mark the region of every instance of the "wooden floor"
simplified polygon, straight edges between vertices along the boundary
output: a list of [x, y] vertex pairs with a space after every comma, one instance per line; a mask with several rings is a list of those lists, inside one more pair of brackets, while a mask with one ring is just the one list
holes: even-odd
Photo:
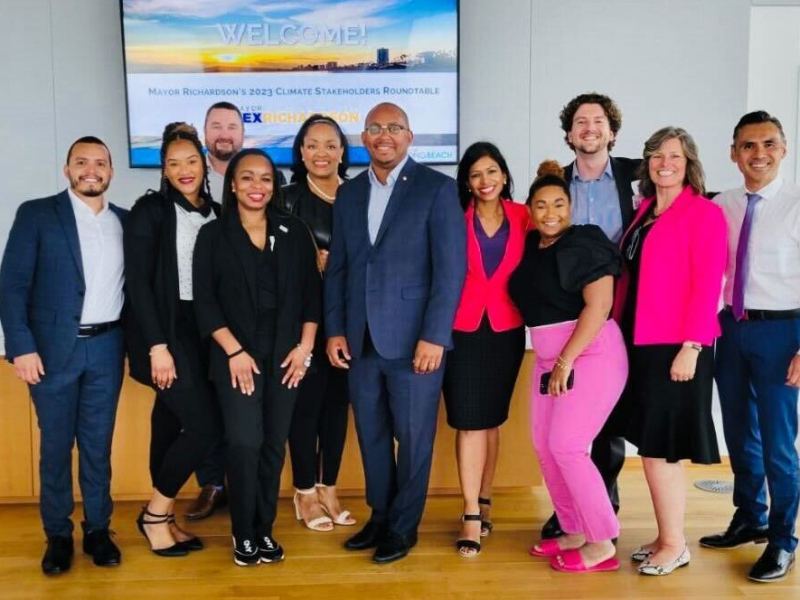
[[[702, 492], [691, 487], [687, 522], [692, 560], [689, 566], [666, 578], [640, 577], [626, 559], [620, 572], [588, 575], [567, 575], [553, 572], [545, 561], [528, 557], [527, 550], [550, 507], [542, 488], [495, 494], [494, 529], [479, 558], [469, 560], [458, 557], [453, 546], [460, 509], [459, 497], [450, 494], [430, 497], [420, 532], [420, 542], [407, 559], [383, 567], [371, 563], [369, 553], [349, 553], [340, 546], [353, 529], [342, 527], [331, 533], [313, 533], [294, 522], [289, 500], [282, 500], [275, 535], [287, 550], [287, 559], [281, 564], [242, 568], [232, 565], [227, 515], [224, 511], [198, 524], [194, 530], [207, 542], [207, 549], [185, 558], [163, 559], [150, 554], [134, 526], [137, 503], [117, 503], [113, 524], [124, 561], [119, 568], [98, 568], [79, 553], [69, 574], [47, 579], [38, 569], [43, 546], [36, 505], [0, 505], [0, 599], [133, 598], [140, 599], [251, 598], [268, 599], [298, 598], [331, 599], [335, 598], [394, 599], [405, 598], [544, 599], [627, 598], [763, 598], [800, 599], [800, 576], [796, 570], [784, 581], [767, 585], [747, 582], [745, 575], [764, 547], [752, 546], [732, 551], [713, 551], [697, 547], [698, 536], [724, 528], [731, 514], [730, 496]], [[654, 529], [649, 499], [640, 468], [634, 463], [627, 466], [621, 478], [623, 532], [619, 541], [620, 557], [627, 557], [633, 548], [653, 537]], [[689, 480], [729, 477], [726, 467], [688, 469]], [[348, 498], [347, 504], [360, 520], [368, 514], [362, 498]], [[80, 537], [76, 535], [76, 549], [80, 549]]]

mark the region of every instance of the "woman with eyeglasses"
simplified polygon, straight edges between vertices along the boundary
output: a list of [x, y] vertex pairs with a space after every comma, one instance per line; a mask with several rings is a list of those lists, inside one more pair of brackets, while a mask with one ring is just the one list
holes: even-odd
[[[331, 531], [335, 525], [351, 526], [357, 523], [348, 510], [342, 508], [337, 495], [336, 484], [346, 438], [349, 404], [346, 370], [333, 368], [325, 357], [324, 326], [319, 325], [313, 353], [322, 359], [316, 362], [316, 369], [308, 373], [299, 389], [289, 437], [289, 445], [295, 494], [293, 500], [296, 518], [313, 531]], [[318, 266], [323, 278], [331, 242], [333, 206], [339, 186], [347, 178], [349, 142], [337, 122], [331, 117], [313, 113], [301, 126], [293, 143], [292, 182], [283, 188], [282, 207], [302, 220], [312, 232], [317, 248]]]
[[541, 540], [530, 549], [530, 555], [549, 559], [553, 569], [566, 572], [600, 572], [620, 569], [613, 539], [619, 536], [619, 524], [600, 473], [590, 458], [588, 450], [619, 399], [627, 377], [627, 356], [619, 327], [609, 316], [612, 304], [614, 279], [621, 267], [618, 249], [596, 225], [572, 225], [569, 185], [564, 179], [563, 171], [555, 161], [545, 161], [530, 189], [528, 200], [534, 229], [527, 236], [523, 258], [509, 281], [509, 290], [530, 329], [532, 346], [536, 354], [531, 397], [532, 436], [542, 474], [564, 534], [558, 538]]
[[195, 310], [201, 335], [212, 338], [209, 373], [218, 393], [225, 431], [234, 564], [244, 566], [281, 561], [285, 553], [273, 536], [281, 472], [298, 386], [312, 365], [312, 353], [320, 312], [320, 279], [313, 240], [304, 222], [271, 205], [280, 195], [272, 160], [261, 149], [249, 149], [239, 152], [228, 165], [224, 181], [221, 218], [205, 226], [198, 235], [194, 259]]
[[684, 533], [685, 479], [681, 460], [704, 464], [720, 462], [711, 411], [714, 339], [721, 333], [717, 315], [727, 252], [727, 231], [722, 211], [704, 196], [704, 174], [693, 138], [682, 128], [666, 127], [656, 131], [645, 143], [640, 175], [640, 193], [644, 198], [632, 223], [620, 242], [624, 259], [624, 271], [615, 294], [614, 316], [620, 323], [630, 352], [630, 378], [623, 398], [629, 409], [628, 440], [638, 447], [654, 507], [658, 530], [656, 539], [636, 549], [631, 559], [640, 562], [639, 573], [647, 575], [667, 575], [691, 560]]

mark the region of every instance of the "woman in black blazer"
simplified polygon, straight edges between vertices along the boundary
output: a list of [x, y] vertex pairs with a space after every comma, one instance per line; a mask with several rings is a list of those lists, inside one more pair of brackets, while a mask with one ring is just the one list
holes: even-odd
[[282, 560], [284, 551], [272, 536], [283, 459], [298, 386], [311, 365], [314, 340], [320, 315], [320, 281], [314, 243], [308, 228], [298, 219], [272, 206], [280, 195], [272, 160], [260, 149], [246, 149], [232, 159], [225, 174], [222, 217], [202, 228], [195, 249], [194, 268], [195, 309], [202, 336], [211, 336], [210, 375], [219, 395], [227, 445], [227, 470], [235, 565], [245, 566]]
[[163, 556], [181, 556], [203, 547], [200, 540], [182, 530], [175, 521], [173, 509], [177, 493], [220, 436], [211, 387], [207, 379], [208, 344], [202, 341], [195, 319], [192, 290], [192, 262], [194, 243], [201, 226], [216, 218], [219, 208], [208, 192], [207, 169], [200, 141], [194, 128], [184, 123], [171, 123], [165, 128], [161, 150], [162, 178], [159, 192], [149, 191], [137, 201], [130, 212], [124, 233], [126, 284], [130, 310], [126, 319], [126, 336], [131, 377], [155, 389], [156, 395], [151, 418], [150, 469], [154, 490], [150, 501], [136, 520], [141, 533], [147, 538], [153, 552]]
[[[293, 499], [296, 518], [314, 531], [331, 531], [335, 525], [353, 525], [357, 523], [349, 511], [342, 508], [337, 496], [336, 485], [346, 437], [349, 405], [347, 371], [333, 368], [327, 360], [318, 361], [316, 371], [308, 374], [299, 390], [289, 436], [289, 445], [295, 494]], [[335, 119], [314, 113], [300, 127], [293, 145], [292, 183], [282, 189], [284, 208], [302, 220], [311, 230], [317, 246], [320, 271], [324, 273], [331, 241], [333, 206], [339, 185], [347, 178], [348, 161], [348, 140]], [[314, 353], [325, 357], [325, 340], [323, 326], [319, 325]]]

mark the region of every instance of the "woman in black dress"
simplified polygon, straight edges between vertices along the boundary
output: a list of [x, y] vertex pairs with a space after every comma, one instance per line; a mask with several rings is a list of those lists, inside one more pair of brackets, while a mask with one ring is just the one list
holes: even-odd
[[221, 218], [201, 229], [196, 245], [194, 264], [195, 309], [201, 335], [212, 337], [209, 373], [219, 395], [225, 429], [230, 508], [234, 546], [233, 559], [239, 567], [283, 560], [284, 550], [272, 536], [285, 449], [298, 387], [312, 363], [312, 352], [320, 311], [320, 280], [313, 241], [306, 226], [300, 220], [271, 205], [281, 191], [275, 184], [275, 168], [269, 157], [259, 149], [247, 149], [234, 156], [226, 171]]
[[[303, 521], [308, 528], [317, 531], [331, 531], [335, 525], [354, 525], [356, 521], [348, 511], [341, 508], [335, 488], [346, 436], [349, 406], [346, 370], [332, 368], [328, 361], [320, 360], [304, 380], [299, 391], [289, 438], [289, 444], [295, 490], [294, 503], [296, 518]], [[293, 145], [292, 183], [283, 188], [283, 207], [308, 225], [316, 241], [319, 270], [324, 274], [331, 239], [333, 203], [339, 186], [347, 176], [348, 160], [348, 142], [337, 122], [329, 117], [314, 113], [305, 121], [298, 132]], [[325, 340], [323, 326], [319, 326], [315, 343], [315, 355], [325, 357]]]
[[219, 208], [211, 199], [208, 189], [206, 164], [196, 130], [186, 123], [172, 123], [165, 128], [161, 150], [162, 178], [159, 192], [149, 191], [136, 202], [130, 213], [124, 232], [126, 283], [130, 309], [126, 322], [126, 331], [131, 377], [154, 388], [156, 393], [151, 420], [150, 471], [154, 489], [151, 500], [138, 517], [138, 529], [147, 538], [154, 553], [163, 556], [181, 556], [203, 547], [200, 540], [182, 530], [174, 520], [174, 497], [219, 438], [212, 388], [207, 379], [208, 344], [199, 335], [193, 306], [192, 263], [195, 240], [200, 227], [216, 218]]

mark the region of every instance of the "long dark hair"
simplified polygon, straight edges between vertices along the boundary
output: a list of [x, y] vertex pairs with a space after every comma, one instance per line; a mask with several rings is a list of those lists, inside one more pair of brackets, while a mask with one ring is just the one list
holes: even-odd
[[343, 179], [347, 179], [347, 171], [349, 167], [349, 144], [345, 135], [336, 120], [330, 117], [316, 113], [306, 119], [296, 134], [292, 149], [291, 183], [304, 179], [307, 175], [308, 171], [302, 159], [301, 149], [303, 145], [308, 129], [312, 126], [318, 124], [327, 124], [334, 128], [339, 138], [343, 151], [342, 160], [337, 169], [339, 177]]
[[259, 148], [248, 148], [240, 151], [231, 159], [227, 167], [224, 178], [222, 198], [221, 202], [223, 214], [238, 214], [238, 202], [232, 189], [232, 185], [238, 166], [242, 159], [248, 156], [255, 155], [263, 157], [271, 167], [273, 174], [273, 191], [270, 199], [268, 205], [282, 204], [283, 191], [281, 187], [278, 183], [278, 174], [274, 163], [270, 156], [264, 151]]
[[484, 141], [480, 141], [468, 146], [458, 165], [456, 178], [459, 198], [462, 209], [466, 211], [472, 199], [472, 193], [469, 188], [469, 172], [474, 163], [484, 157], [489, 157], [497, 163], [506, 178], [506, 182], [501, 191], [500, 198], [505, 199], [511, 199], [513, 191], [513, 180], [504, 157], [500, 151], [494, 144]]
[[206, 201], [211, 199], [210, 189], [208, 179], [208, 168], [202, 146], [195, 128], [190, 124], [183, 122], [172, 122], [165, 126], [162, 137], [162, 144], [160, 149], [161, 169], [162, 177], [159, 191], [162, 195], [167, 196], [171, 193], [179, 193], [169, 181], [165, 174], [166, 156], [169, 146], [174, 142], [181, 140], [189, 141], [195, 146], [201, 159], [203, 171], [203, 178], [200, 189], [200, 195]]

